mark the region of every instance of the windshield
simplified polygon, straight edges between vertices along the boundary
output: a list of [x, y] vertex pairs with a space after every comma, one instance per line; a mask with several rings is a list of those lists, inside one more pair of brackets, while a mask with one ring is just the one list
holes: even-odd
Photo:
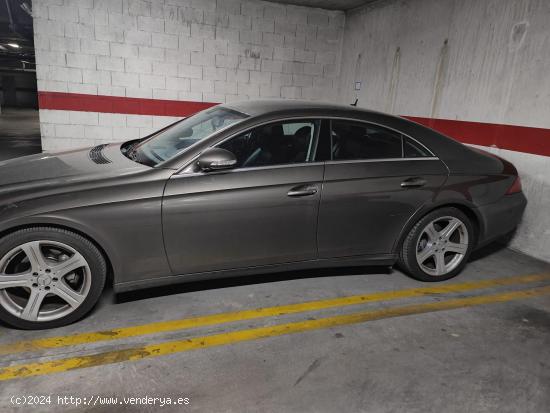
[[155, 166], [162, 162], [169, 160], [189, 147], [219, 130], [244, 119], [247, 115], [233, 110], [221, 107], [214, 107], [196, 114], [178, 123], [127, 149], [126, 155], [135, 161], [151, 166]]

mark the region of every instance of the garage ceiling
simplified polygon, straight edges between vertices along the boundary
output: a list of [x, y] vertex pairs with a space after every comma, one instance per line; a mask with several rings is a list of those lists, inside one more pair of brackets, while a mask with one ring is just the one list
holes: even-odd
[[270, 0], [270, 1], [278, 3], [292, 4], [296, 5], [312, 7], [316, 7], [325, 9], [338, 10], [347, 10], [361, 6], [365, 4], [370, 3], [378, 0]]
[[31, 68], [34, 70], [34, 55], [32, 11], [29, 0], [4, 0], [0, 2], [0, 68], [7, 70], [25, 70]]

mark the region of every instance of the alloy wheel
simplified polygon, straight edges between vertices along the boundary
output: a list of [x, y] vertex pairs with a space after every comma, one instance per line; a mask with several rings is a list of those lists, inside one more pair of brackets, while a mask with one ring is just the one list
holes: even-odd
[[463, 260], [468, 250], [468, 231], [466, 226], [460, 219], [450, 216], [444, 216], [436, 219], [430, 222], [422, 231], [417, 243], [416, 250], [416, 260], [421, 269], [428, 274], [435, 276], [443, 276], [454, 270]]
[[11, 250], [0, 259], [0, 305], [13, 315], [24, 320], [37, 322], [54, 320], [64, 317], [73, 312], [84, 302], [90, 290], [91, 282], [91, 271], [88, 262], [78, 251], [66, 244], [57, 241], [39, 240], [22, 244]]

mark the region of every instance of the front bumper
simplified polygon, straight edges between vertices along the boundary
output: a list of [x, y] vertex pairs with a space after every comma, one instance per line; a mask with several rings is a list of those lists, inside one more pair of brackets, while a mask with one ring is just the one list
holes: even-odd
[[492, 241], [511, 232], [516, 228], [520, 221], [528, 201], [522, 191], [518, 193], [504, 196], [497, 202], [479, 207], [478, 210], [483, 222], [481, 233], [477, 243], [477, 247], [483, 246]]

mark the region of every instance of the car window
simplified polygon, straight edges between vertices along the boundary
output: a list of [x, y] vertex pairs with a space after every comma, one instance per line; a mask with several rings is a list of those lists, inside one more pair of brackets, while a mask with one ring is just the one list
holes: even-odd
[[235, 123], [239, 122], [249, 116], [222, 106], [218, 106], [195, 114], [139, 143], [128, 156], [136, 161], [153, 166], [170, 159], [179, 154], [192, 145], [211, 135], [217, 131]]
[[417, 142], [407, 137], [404, 137], [403, 146], [403, 154], [405, 158], [429, 157], [433, 155], [426, 149]]
[[336, 120], [332, 120], [332, 160], [339, 160], [401, 158], [403, 153], [402, 142], [402, 134], [379, 126], [365, 123]]
[[313, 159], [315, 143], [320, 121], [310, 120], [301, 120], [273, 123], [261, 126], [239, 135], [217, 146], [230, 151], [237, 157], [237, 166], [242, 168], [253, 167], [278, 165], [309, 162]]

